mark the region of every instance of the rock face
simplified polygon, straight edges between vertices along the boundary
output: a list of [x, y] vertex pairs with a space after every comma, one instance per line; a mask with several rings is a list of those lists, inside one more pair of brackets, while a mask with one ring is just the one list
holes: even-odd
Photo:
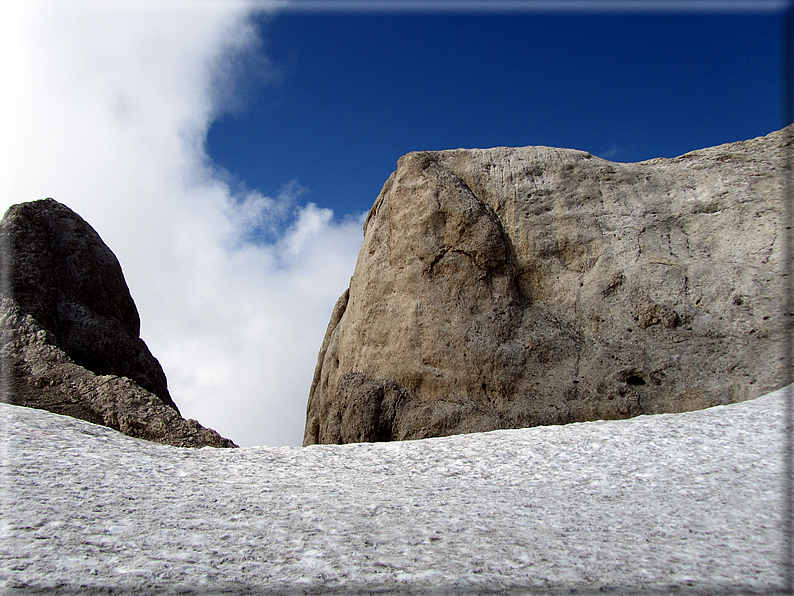
[[0, 320], [3, 399], [8, 403], [44, 409], [108, 426], [129, 435], [179, 446], [236, 446], [193, 420], [183, 420], [168, 391], [166, 377], [159, 363], [139, 337], [140, 319], [117, 259], [91, 226], [67, 207], [51, 199], [11, 206], [0, 224], [0, 256], [2, 260], [0, 287]]
[[166, 378], [162, 368], [139, 337], [140, 319], [117, 259], [92, 227], [67, 207], [51, 199], [11, 206], [0, 224], [9, 272], [3, 292], [6, 296], [11, 296], [24, 312], [31, 315], [41, 326], [50, 332], [57, 343], [75, 363], [99, 375], [108, 374], [128, 377], [157, 396], [169, 407], [177, 409], [168, 392]]
[[394, 440], [690, 410], [753, 398], [780, 387], [783, 381], [783, 235], [780, 229], [783, 175], [794, 126], [765, 137], [692, 152], [679, 157], [628, 164], [613, 163], [580, 151], [538, 147], [410, 153], [402, 158], [369, 213], [364, 228], [364, 241], [350, 286], [337, 303], [322, 344], [308, 402], [304, 444]]

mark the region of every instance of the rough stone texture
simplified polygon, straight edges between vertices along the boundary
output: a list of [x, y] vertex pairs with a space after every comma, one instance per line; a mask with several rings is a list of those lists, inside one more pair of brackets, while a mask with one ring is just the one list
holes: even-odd
[[536, 147], [411, 153], [401, 158], [370, 212], [364, 227], [364, 241], [351, 283], [335, 307], [319, 356], [308, 402], [304, 444], [393, 440], [690, 410], [754, 398], [781, 386], [783, 379], [783, 236], [780, 229], [783, 173], [794, 127], [761, 138], [695, 151], [673, 159], [657, 159], [631, 164], [612, 163], [581, 151]]
[[76, 363], [62, 350], [56, 346], [52, 334], [43, 328], [28, 314], [24, 314], [12, 299], [0, 297], [0, 358], [3, 381], [3, 402], [31, 407], [69, 416], [112, 428], [130, 436], [181, 447], [237, 447], [234, 443], [191, 419], [184, 420], [174, 408], [166, 406], [159, 397], [144, 389], [128, 378], [114, 375], [97, 375]]
[[3, 260], [0, 301], [0, 384], [3, 402], [51, 411], [109, 427], [131, 436], [182, 447], [237, 447], [234, 443], [190, 419], [183, 419], [168, 393], [165, 376], [159, 364], [138, 336], [139, 318], [117, 260], [93, 229], [75, 213], [51, 199], [12, 206], [0, 224]]
[[55, 342], [77, 364], [99, 375], [111, 374], [131, 378], [142, 387], [160, 397], [164, 404], [179, 411], [168, 392], [166, 378], [162, 368], [139, 337], [140, 319], [117, 259], [92, 227], [69, 208], [52, 199], [45, 199], [11, 206], [0, 223], [0, 245], [4, 267], [2, 293], [14, 299], [24, 313], [29, 314], [52, 335]]

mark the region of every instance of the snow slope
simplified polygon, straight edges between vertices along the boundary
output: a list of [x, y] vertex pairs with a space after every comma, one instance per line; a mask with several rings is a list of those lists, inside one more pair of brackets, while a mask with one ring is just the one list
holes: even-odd
[[568, 593], [610, 588], [616, 593], [769, 593], [782, 582], [783, 391], [755, 400], [696, 412], [466, 435], [409, 442], [331, 446], [191, 450], [145, 442], [82, 421], [35, 410], [0, 404], [3, 474], [0, 582], [6, 593], [133, 593], [137, 594], [352, 593]]

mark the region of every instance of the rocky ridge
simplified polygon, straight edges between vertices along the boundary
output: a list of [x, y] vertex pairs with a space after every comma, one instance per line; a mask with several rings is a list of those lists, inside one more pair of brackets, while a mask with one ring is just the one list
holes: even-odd
[[308, 401], [304, 444], [394, 440], [691, 410], [758, 397], [782, 385], [783, 289], [782, 182], [794, 132], [792, 126], [764, 137], [638, 163], [613, 163], [582, 151], [541, 147], [478, 149], [412, 153], [402, 157], [370, 211], [364, 227], [364, 241], [350, 285], [336, 305], [322, 345]]
[[0, 223], [0, 255], [2, 262], [0, 285], [0, 369], [4, 402], [42, 409], [110, 427], [131, 436], [183, 447], [235, 447], [234, 443], [192, 420], [182, 418], [168, 391], [166, 377], [159, 363], [139, 336], [140, 319], [117, 259], [92, 227], [67, 207], [51, 199], [13, 205]]

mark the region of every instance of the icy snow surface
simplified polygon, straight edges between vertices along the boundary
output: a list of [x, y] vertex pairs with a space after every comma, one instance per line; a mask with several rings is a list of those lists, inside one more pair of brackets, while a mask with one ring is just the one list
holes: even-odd
[[0, 404], [3, 474], [0, 585], [6, 593], [101, 593], [109, 591], [138, 594], [387, 593], [579, 593], [608, 588], [617, 593], [769, 593], [782, 583], [783, 393], [777, 392], [757, 400], [690, 413], [493, 432], [407, 442], [329, 446], [190, 450], [135, 440], [106, 428], [37, 410]]

